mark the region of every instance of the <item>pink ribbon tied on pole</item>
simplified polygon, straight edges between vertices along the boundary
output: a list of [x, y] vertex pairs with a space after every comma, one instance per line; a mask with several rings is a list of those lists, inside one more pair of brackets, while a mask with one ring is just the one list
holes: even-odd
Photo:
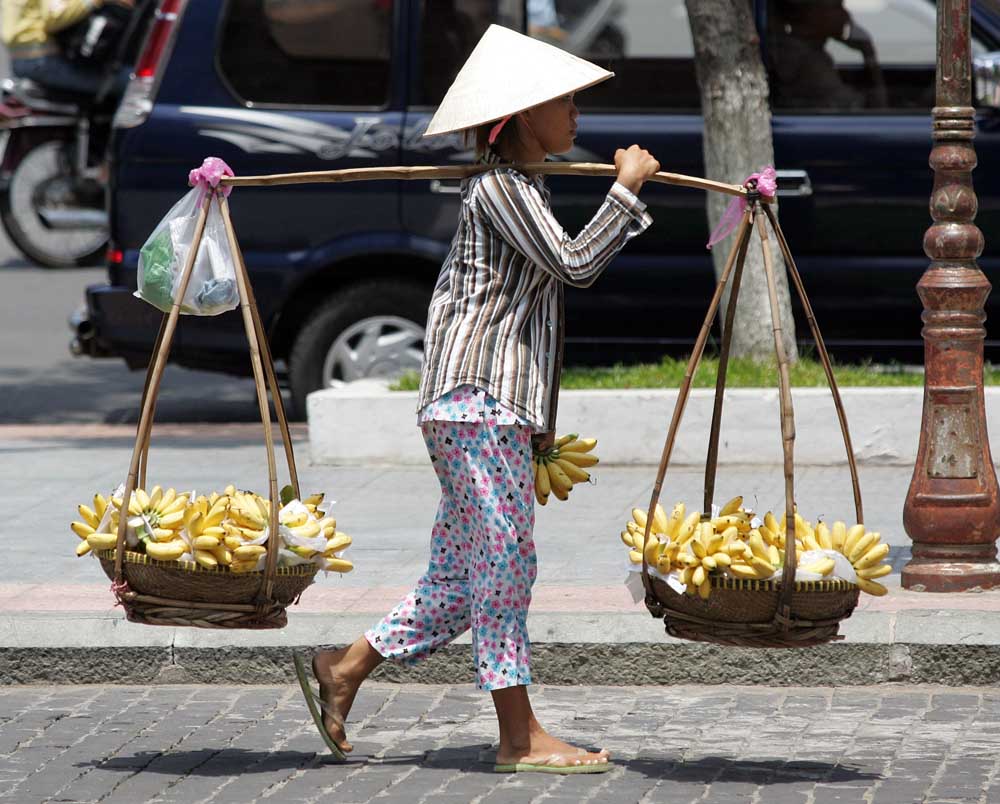
[[[741, 195], [732, 199], [710, 236], [707, 246], [709, 250], [718, 242], [731, 234], [738, 225], [748, 207], [746, 197]], [[772, 198], [776, 195], [777, 183], [776, 171], [773, 166], [768, 166], [759, 172], [752, 173], [743, 183], [744, 187], [752, 180], [756, 180], [757, 190], [761, 196]]]
[[200, 167], [190, 170], [188, 180], [189, 186], [201, 188], [203, 194], [202, 200], [214, 191], [221, 192], [224, 197], [228, 197], [233, 187], [225, 185], [219, 188], [220, 180], [225, 176], [235, 176], [232, 170], [222, 159], [215, 157], [206, 157]]

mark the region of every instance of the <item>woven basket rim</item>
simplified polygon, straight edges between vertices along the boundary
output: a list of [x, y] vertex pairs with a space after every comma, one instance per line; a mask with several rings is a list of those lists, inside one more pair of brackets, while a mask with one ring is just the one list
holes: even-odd
[[[263, 575], [265, 570], [259, 570], [237, 573], [233, 573], [228, 566], [221, 565], [215, 568], [206, 568], [196, 562], [176, 560], [156, 560], [146, 554], [125, 550], [123, 560], [127, 563], [140, 564], [167, 569], [174, 569], [197, 573], [246, 576]], [[304, 576], [314, 574], [320, 569], [315, 563], [304, 563], [290, 567], [275, 567], [275, 576]], [[94, 551], [98, 558], [113, 561], [116, 556], [116, 548], [111, 548], [104, 550]]]
[[[728, 589], [744, 591], [776, 592], [780, 590], [782, 586], [780, 580], [761, 580], [733, 578], [728, 576], [709, 576], [712, 581], [711, 585], [713, 589]], [[839, 578], [837, 579], [809, 580], [795, 581], [792, 589], [796, 592], [847, 592], [860, 588], [857, 584]]]

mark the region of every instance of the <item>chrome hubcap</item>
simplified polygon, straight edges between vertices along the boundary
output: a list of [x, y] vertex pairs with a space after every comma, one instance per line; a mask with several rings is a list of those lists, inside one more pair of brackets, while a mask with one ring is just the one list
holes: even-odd
[[360, 320], [344, 330], [334, 342], [326, 356], [323, 367], [323, 387], [364, 378], [393, 378], [408, 370], [419, 370], [422, 362], [424, 329], [408, 319], [392, 316], [377, 316]]

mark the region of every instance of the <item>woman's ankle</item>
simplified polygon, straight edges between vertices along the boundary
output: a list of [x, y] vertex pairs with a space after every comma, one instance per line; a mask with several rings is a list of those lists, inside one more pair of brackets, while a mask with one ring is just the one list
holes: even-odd
[[360, 685], [384, 659], [379, 653], [372, 648], [365, 638], [361, 637], [353, 643], [331, 651], [323, 651], [319, 656], [321, 668], [336, 671], [331, 673], [350, 685]]

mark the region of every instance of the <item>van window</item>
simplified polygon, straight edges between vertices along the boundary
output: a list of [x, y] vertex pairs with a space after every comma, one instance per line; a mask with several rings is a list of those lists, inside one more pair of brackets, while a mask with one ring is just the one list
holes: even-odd
[[420, 72], [412, 106], [437, 106], [468, 56], [490, 24], [494, 23], [519, 31], [524, 31], [523, 0], [421, 0]]
[[577, 98], [578, 105], [585, 111], [657, 109], [698, 112], [701, 104], [694, 64], [694, 52], [684, 0], [527, 0], [529, 34], [564, 49], [614, 72], [615, 77], [583, 92]]
[[390, 79], [390, 48], [394, 0], [342, 0], [332, 3], [327, 0], [232, 0], [227, 5], [220, 50], [220, 68], [233, 90], [242, 100], [255, 103], [293, 105], [382, 107], [388, 102]]
[[[768, 8], [767, 58], [773, 108], [797, 111], [828, 112], [928, 111], [934, 104], [936, 50], [936, 8], [933, 0], [826, 0], [809, 3], [798, 0], [770, 0]], [[974, 56], [987, 49], [973, 36], [972, 47]]]

